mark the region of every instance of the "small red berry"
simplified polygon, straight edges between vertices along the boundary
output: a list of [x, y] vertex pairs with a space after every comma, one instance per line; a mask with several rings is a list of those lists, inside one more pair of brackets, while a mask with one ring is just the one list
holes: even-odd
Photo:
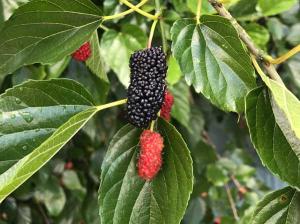
[[72, 57], [77, 60], [80, 61], [86, 61], [91, 55], [91, 47], [89, 42], [84, 43], [77, 51], [75, 51], [72, 55]]
[[170, 115], [172, 107], [174, 102], [174, 98], [172, 94], [168, 91], [166, 89], [165, 93], [165, 97], [163, 105], [161, 109], [160, 116], [165, 119], [165, 120], [170, 121], [171, 117], [171, 115]]
[[138, 174], [142, 179], [146, 180], [150, 180], [154, 178], [160, 169], [162, 164], [162, 151], [164, 146], [163, 142], [163, 138], [159, 133], [153, 132], [149, 130], [144, 130], [140, 137], [140, 153], [138, 163]]
[[73, 163], [74, 162], [70, 161], [66, 163], [64, 167], [66, 170], [70, 170], [73, 169]]
[[216, 217], [214, 220], [214, 224], [221, 224], [221, 217]]

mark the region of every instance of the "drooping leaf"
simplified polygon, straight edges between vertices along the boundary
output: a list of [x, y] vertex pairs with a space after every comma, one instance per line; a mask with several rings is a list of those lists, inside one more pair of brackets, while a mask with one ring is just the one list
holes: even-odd
[[0, 176], [0, 202], [31, 176], [56, 154], [99, 109], [93, 105], [93, 100], [90, 94], [77, 82], [65, 79], [54, 79], [47, 81], [30, 81], [6, 91], [0, 98], [0, 142], [1, 146], [0, 155], [0, 169], [2, 174]]
[[92, 34], [98, 27], [101, 21], [100, 11], [97, 8], [90, 0], [73, 1], [65, 0], [49, 0], [45, 1], [39, 0], [35, 0], [28, 3], [17, 9], [12, 17], [4, 24], [3, 28], [0, 32], [0, 76], [8, 74], [22, 66], [39, 62], [42, 63], [49, 63], [58, 61], [75, 51], [81, 44], [89, 39]]
[[271, 99], [273, 112], [275, 116], [276, 122], [279, 126], [283, 133], [285, 137], [289, 143], [297, 157], [300, 158], [300, 102], [295, 95], [286, 88], [283, 84], [278, 81], [271, 79], [264, 74], [260, 74], [262, 79], [268, 87], [271, 93]]
[[119, 79], [122, 84], [126, 87], [129, 85], [130, 76], [129, 63], [130, 56], [134, 51], [145, 48], [147, 42], [147, 38], [145, 34], [138, 26], [128, 24], [124, 26], [123, 25], [121, 33], [113, 30], [106, 31], [103, 36], [101, 42], [101, 48], [106, 62], [110, 67], [115, 72]]
[[289, 187], [287, 187], [280, 190], [271, 193], [267, 195], [260, 201], [256, 207], [251, 220], [250, 224], [261, 224], [274, 223], [296, 224], [300, 223], [300, 193], [297, 191]]
[[143, 181], [137, 174], [137, 162], [139, 137], [142, 131], [128, 125], [123, 128], [116, 134], [111, 143], [105, 159], [103, 163], [102, 168], [99, 203], [100, 207], [101, 223], [144, 223], [159, 224], [163, 223], [174, 224], [178, 224], [182, 218], [187, 205], [190, 194], [192, 190], [193, 180], [192, 163], [189, 151], [180, 135], [172, 125], [161, 119], [159, 121], [158, 130], [162, 135], [164, 139], [164, 151], [163, 166], [156, 177], [151, 181]]
[[210, 16], [202, 16], [200, 24], [196, 24], [196, 21], [191, 19], [184, 19], [176, 21], [173, 26], [171, 31], [172, 35], [172, 51], [174, 56], [179, 63], [181, 70], [185, 76], [187, 82], [190, 86], [192, 84], [197, 92], [202, 92], [213, 104], [226, 111], [242, 112], [244, 109], [244, 96], [249, 90], [256, 86], [254, 72], [249, 58], [241, 42], [235, 29], [228, 20], [218, 16]]
[[268, 94], [264, 92], [262, 87], [250, 91], [246, 98], [246, 117], [250, 133], [251, 139], [262, 162], [269, 170], [291, 185], [300, 188], [300, 167], [299, 169], [300, 162], [298, 158], [276, 122], [275, 119]]
[[285, 1], [279, 0], [258, 0], [258, 5], [259, 9], [265, 16], [269, 16], [281, 13], [282, 12], [286, 11], [296, 4], [297, 4], [297, 0], [283, 0]]
[[93, 34], [91, 40], [90, 38], [91, 50], [91, 56], [86, 62], [87, 66], [91, 69], [91, 71], [101, 79], [106, 82], [108, 82], [108, 81], [104, 65], [104, 60], [101, 54], [101, 52], [98, 35], [97, 31], [96, 30]]

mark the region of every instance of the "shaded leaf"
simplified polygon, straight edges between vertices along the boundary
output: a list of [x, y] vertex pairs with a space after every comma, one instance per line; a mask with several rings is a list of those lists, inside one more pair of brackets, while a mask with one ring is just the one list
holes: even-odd
[[298, 158], [279, 127], [276, 122], [273, 113], [268, 94], [262, 90], [264, 88], [257, 88], [249, 93], [246, 98], [246, 117], [250, 133], [251, 139], [262, 162], [266, 167], [283, 180], [287, 182], [291, 185], [300, 188], [300, 177], [299, 175], [300, 171], [299, 167], [300, 163]]

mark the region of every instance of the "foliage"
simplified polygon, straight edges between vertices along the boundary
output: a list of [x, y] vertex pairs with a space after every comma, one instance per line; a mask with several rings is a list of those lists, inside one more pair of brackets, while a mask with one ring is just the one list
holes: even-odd
[[[300, 103], [300, 56], [296, 55], [276, 68], [281, 78], [275, 76], [264, 62], [284, 54], [300, 43], [300, 6], [296, 0], [219, 0], [225, 4], [210, 4], [212, 0], [129, 1], [93, 0], [1, 0], [0, 8], [0, 224], [47, 223], [65, 224], [70, 223], [121, 223], [209, 224], [214, 223], [230, 224], [300, 223], [300, 181], [299, 177], [300, 139]], [[139, 153], [139, 137], [142, 130], [127, 124], [126, 111], [123, 106], [115, 107], [125, 103], [126, 93], [130, 78], [129, 62], [132, 52], [146, 47], [153, 35], [152, 46], [163, 46], [168, 62], [167, 82], [169, 91], [174, 95], [171, 122], [158, 118], [153, 128], [164, 137], [163, 167], [152, 181], [144, 181], [137, 174], [136, 164]], [[85, 63], [74, 60], [71, 54], [86, 42], [90, 42], [92, 55]], [[248, 43], [243, 37], [245, 29], [258, 52], [257, 58], [265, 61], [255, 61]], [[229, 20], [213, 7], [228, 10], [237, 21]], [[130, 4], [138, 5], [140, 12], [135, 8], [124, 15]]]

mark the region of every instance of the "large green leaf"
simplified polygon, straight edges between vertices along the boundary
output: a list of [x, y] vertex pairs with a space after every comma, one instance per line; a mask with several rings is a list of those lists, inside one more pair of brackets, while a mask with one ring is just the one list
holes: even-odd
[[77, 82], [65, 79], [55, 79], [48, 81], [30, 81], [6, 91], [0, 98], [0, 143], [1, 147], [0, 154], [0, 170], [2, 174], [0, 176], [0, 203], [9, 194], [30, 177], [58, 152], [95, 113], [102, 108], [93, 106], [93, 100], [89, 93]]
[[189, 19], [182, 19], [175, 22], [171, 30], [172, 36], [172, 47], [173, 55], [179, 63], [181, 70], [185, 76], [186, 80], [189, 85], [193, 84], [196, 91], [201, 92], [215, 105], [226, 111], [242, 112], [244, 109], [244, 96], [249, 90], [256, 86], [254, 74], [250, 59], [245, 50], [241, 42], [235, 29], [228, 20], [218, 16], [207, 16], [201, 16], [201, 23], [198, 25], [195, 20]]
[[275, 80], [271, 79], [264, 74], [260, 74], [263, 80], [270, 90], [272, 98], [272, 106], [276, 121], [282, 131], [298, 158], [300, 158], [300, 103], [296, 96], [292, 93], [281, 83]]
[[300, 189], [300, 162], [298, 158], [279, 127], [276, 122], [272, 109], [269, 97], [262, 87], [250, 91], [246, 98], [246, 117], [250, 133], [251, 139], [263, 164], [269, 168], [272, 172], [291, 185]]
[[162, 168], [153, 181], [143, 181], [137, 174], [136, 161], [137, 163], [139, 137], [141, 133], [141, 130], [128, 125], [121, 129], [115, 136], [112, 141], [102, 166], [100, 193], [99, 201], [100, 207], [101, 223], [106, 224], [110, 223], [119, 224], [125, 223], [178, 224], [182, 218], [185, 210], [187, 206], [189, 197], [192, 190], [193, 180], [192, 162], [188, 148], [180, 135], [172, 125], [160, 119], [158, 129], [164, 138], [164, 160]]
[[300, 193], [289, 187], [287, 187], [280, 190], [271, 193], [265, 196], [258, 204], [253, 214], [251, 224], [296, 224], [300, 223]]
[[0, 32], [0, 76], [8, 74], [14, 71], [21, 66], [38, 62], [43, 63], [48, 63], [57, 61], [70, 54], [76, 50], [81, 44], [89, 39], [92, 34], [98, 27], [101, 21], [100, 11], [97, 8], [90, 0], [77, 0], [73, 1], [65, 0], [33, 0], [17, 9], [12, 17], [5, 23], [3, 28]]
[[260, 11], [266, 16], [274, 15], [286, 11], [292, 7], [293, 6], [297, 4], [297, 0], [283, 0], [285, 1], [279, 0], [258, 0], [258, 6]]
[[146, 47], [147, 39], [145, 34], [138, 26], [132, 25], [126, 24], [128, 25], [123, 26], [121, 32], [117, 32], [113, 30], [110, 30], [104, 33], [101, 42], [101, 48], [106, 62], [110, 67], [114, 71], [118, 77], [121, 83], [126, 87], [129, 85], [130, 76], [129, 61], [131, 54], [135, 51]]

